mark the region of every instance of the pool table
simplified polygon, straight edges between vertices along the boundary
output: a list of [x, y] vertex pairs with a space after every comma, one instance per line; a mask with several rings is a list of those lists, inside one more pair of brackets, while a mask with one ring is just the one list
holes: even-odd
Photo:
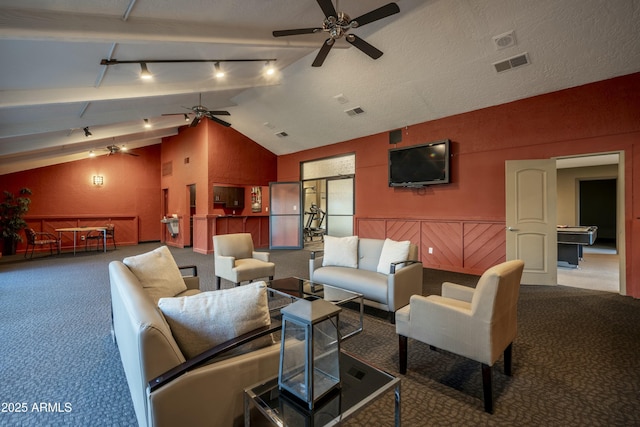
[[571, 267], [577, 267], [580, 259], [582, 258], [583, 248], [584, 245], [593, 245], [597, 237], [597, 226], [557, 226], [557, 233], [558, 257], [559, 262], [563, 261], [568, 263]]

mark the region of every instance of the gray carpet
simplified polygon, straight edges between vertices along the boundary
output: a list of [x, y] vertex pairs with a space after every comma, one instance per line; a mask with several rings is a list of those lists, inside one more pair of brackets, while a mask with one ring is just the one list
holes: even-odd
[[[579, 426], [586, 425], [640, 425], [640, 301], [610, 293], [559, 287], [522, 287], [519, 314], [519, 334], [514, 346], [513, 377], [504, 376], [500, 360], [494, 368], [495, 414], [483, 413], [480, 370], [477, 364], [446, 352], [430, 350], [426, 345], [409, 340], [408, 374], [402, 377], [402, 418], [404, 426], [459, 425]], [[107, 265], [110, 260], [151, 250], [160, 244], [150, 243], [99, 253], [64, 254], [58, 257], [37, 256], [33, 261], [22, 261], [21, 255], [0, 258], [0, 365], [2, 369], [0, 425], [23, 426], [120, 426], [135, 425], [135, 417], [119, 356], [109, 334], [109, 291]], [[398, 376], [395, 328], [377, 310], [367, 310], [364, 332], [344, 342], [344, 349]], [[345, 424], [351, 426], [392, 426], [393, 397], [389, 393]], [[307, 277], [308, 251], [273, 251], [277, 278], [295, 275]], [[170, 248], [178, 264], [197, 264], [204, 289], [214, 289], [212, 256], [196, 254], [189, 249]], [[425, 269], [424, 294], [439, 293], [439, 283], [446, 280], [474, 286], [477, 277]], [[223, 280], [223, 287], [232, 286]]]

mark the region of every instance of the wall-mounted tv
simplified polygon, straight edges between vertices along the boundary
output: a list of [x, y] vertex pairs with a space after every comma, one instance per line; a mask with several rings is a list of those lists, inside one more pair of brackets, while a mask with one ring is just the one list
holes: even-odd
[[389, 187], [421, 187], [429, 185], [450, 183], [450, 140], [444, 140], [436, 142], [414, 146], [391, 149], [389, 151], [389, 159], [388, 163], [389, 167]]

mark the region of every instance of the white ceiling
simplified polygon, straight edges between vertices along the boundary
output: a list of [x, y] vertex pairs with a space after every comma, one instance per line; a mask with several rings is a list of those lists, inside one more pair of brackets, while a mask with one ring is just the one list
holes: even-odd
[[[385, 52], [375, 61], [340, 39], [320, 69], [310, 66], [327, 35], [319, 34], [274, 38], [271, 31], [321, 26], [324, 16], [316, 0], [1, 0], [0, 5], [0, 174], [83, 158], [91, 148], [106, 155], [105, 146], [115, 143], [136, 147], [158, 143], [163, 136], [175, 134], [185, 123], [183, 115], [161, 116], [167, 113], [188, 113], [202, 92], [202, 104], [210, 109], [230, 111], [231, 115], [223, 118], [237, 130], [278, 155], [357, 138], [447, 116], [640, 71], [640, 0], [398, 0], [400, 13], [350, 31]], [[148, 64], [155, 77], [151, 83], [140, 80], [138, 64], [99, 65], [103, 58], [123, 60], [214, 59], [252, 59], [275, 58], [279, 73], [271, 79], [261, 75], [262, 63], [221, 63], [228, 73], [223, 82], [212, 77], [212, 64]], [[336, 8], [355, 17], [386, 4], [388, 0], [340, 0]], [[527, 52], [531, 64], [498, 74], [492, 64]], [[492, 37], [514, 30], [516, 45], [497, 50]], [[344, 112], [359, 105], [366, 113], [352, 118]], [[82, 129], [88, 125], [93, 136], [86, 138]], [[150, 130], [143, 127], [145, 117], [153, 124]], [[282, 130], [290, 135], [284, 139], [274, 135]]]

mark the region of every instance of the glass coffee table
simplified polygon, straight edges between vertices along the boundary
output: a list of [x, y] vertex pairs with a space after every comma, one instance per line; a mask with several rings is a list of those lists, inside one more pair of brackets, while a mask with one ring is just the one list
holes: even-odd
[[[312, 282], [307, 279], [303, 279], [295, 277], [288, 277], [290, 278], [277, 279], [267, 282], [268, 287], [277, 291], [281, 295], [288, 295], [296, 299], [303, 298], [311, 299], [316, 298], [322, 298], [336, 305], [343, 307], [349, 304], [355, 305], [358, 312], [358, 316], [340, 315], [340, 325], [339, 329], [343, 340], [361, 332], [363, 328], [364, 307], [362, 294], [353, 292], [327, 285]], [[283, 306], [287, 305], [292, 301], [286, 301], [286, 298], [281, 298]], [[270, 298], [272, 304], [279, 300], [276, 298]], [[270, 309], [278, 308], [275, 306], [271, 306]]]
[[395, 389], [394, 394], [394, 420], [397, 427], [401, 426], [400, 395], [400, 379], [365, 362], [343, 351], [340, 355], [341, 388], [323, 399], [317, 407], [310, 411], [304, 404], [300, 404], [295, 398], [288, 395], [286, 391], [280, 392], [277, 377], [254, 385], [246, 389], [244, 393], [244, 427], [250, 427], [252, 420], [251, 405], [258, 409], [259, 414], [254, 413], [254, 421], [262, 421], [267, 420], [270, 424], [282, 427], [317, 426], [332, 426], [340, 423], [358, 412], [391, 389]]

